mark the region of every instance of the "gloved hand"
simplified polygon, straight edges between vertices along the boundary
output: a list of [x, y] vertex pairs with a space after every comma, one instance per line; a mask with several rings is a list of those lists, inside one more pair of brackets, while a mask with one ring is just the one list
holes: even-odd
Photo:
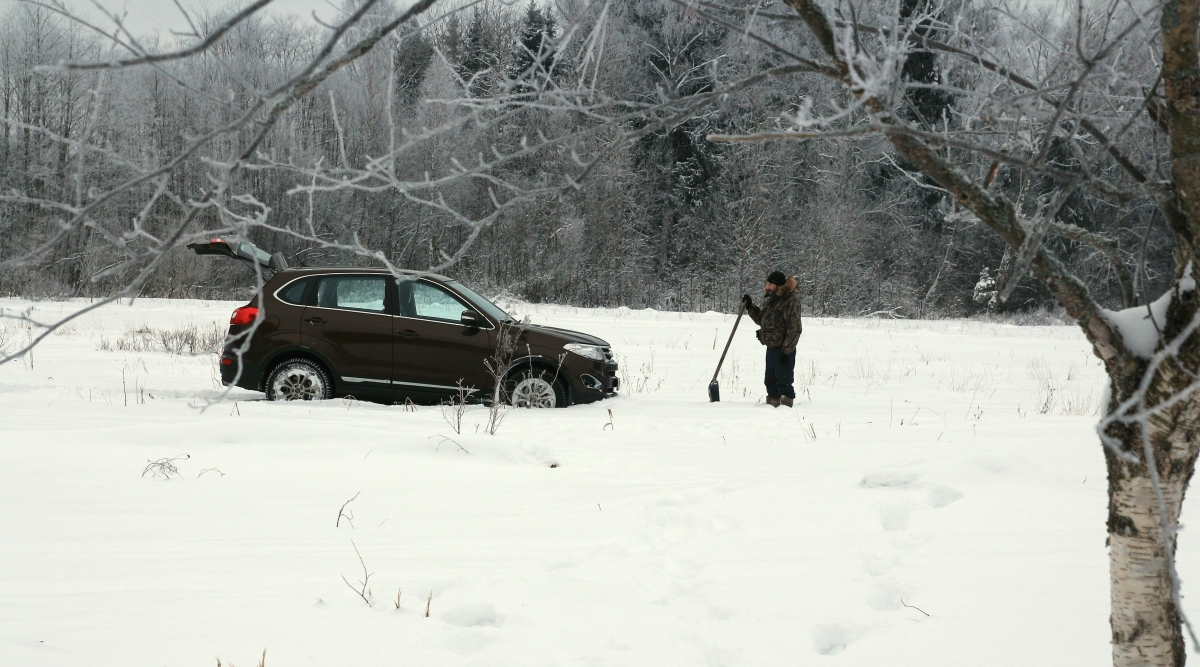
[[795, 350], [794, 348], [781, 348], [782, 357], [783, 361], [785, 361], [794, 354]]
[[752, 298], [748, 294], [744, 294], [742, 298], [742, 304], [743, 308], [749, 309], [753, 304]]

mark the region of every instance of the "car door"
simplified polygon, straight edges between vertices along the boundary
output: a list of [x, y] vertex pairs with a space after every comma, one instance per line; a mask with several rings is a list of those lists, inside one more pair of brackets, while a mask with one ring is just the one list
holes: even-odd
[[279, 347], [283, 345], [294, 345], [299, 344], [304, 310], [308, 301], [310, 287], [314, 282], [313, 277], [302, 277], [291, 281], [273, 292], [273, 296], [278, 303], [270, 303], [267, 314], [269, 323], [272, 318], [276, 318], [275, 331], [271, 333], [272, 347]]
[[331, 371], [347, 393], [353, 393], [355, 387], [380, 388], [390, 385], [392, 353], [392, 317], [387, 307], [387, 277], [382, 275], [322, 275], [317, 280], [315, 292], [304, 312], [301, 327], [301, 343], [329, 359], [333, 367]]
[[397, 389], [436, 393], [450, 393], [456, 390], [458, 383], [484, 392], [491, 384], [491, 377], [484, 362], [492, 355], [491, 330], [465, 326], [461, 322], [462, 312], [471, 308], [445, 288], [427, 280], [409, 280], [398, 283], [399, 314], [394, 317], [393, 373], [392, 380]]

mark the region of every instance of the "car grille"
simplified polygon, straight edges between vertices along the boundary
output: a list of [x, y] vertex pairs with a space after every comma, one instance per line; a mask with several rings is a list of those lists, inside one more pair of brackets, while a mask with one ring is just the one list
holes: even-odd
[[614, 359], [614, 355], [610, 347], [604, 346], [603, 349], [605, 360], [603, 363], [604, 373], [604, 383], [606, 390], [614, 393], [619, 390], [620, 382], [617, 373], [618, 366]]

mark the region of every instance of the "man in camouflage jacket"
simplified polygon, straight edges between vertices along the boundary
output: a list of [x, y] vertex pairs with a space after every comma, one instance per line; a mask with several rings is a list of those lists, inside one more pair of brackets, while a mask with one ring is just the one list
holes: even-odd
[[796, 347], [802, 331], [802, 305], [795, 278], [785, 276], [781, 271], [774, 271], [767, 277], [762, 308], [755, 306], [749, 294], [742, 297], [745, 309], [753, 321], [761, 327], [757, 334], [759, 341], [767, 347], [765, 381], [767, 393], [767, 403], [775, 407], [782, 405], [792, 407], [795, 396], [793, 385]]

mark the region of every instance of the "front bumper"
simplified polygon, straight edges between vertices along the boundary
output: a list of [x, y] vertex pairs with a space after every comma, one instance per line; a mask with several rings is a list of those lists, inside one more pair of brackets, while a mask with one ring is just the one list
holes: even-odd
[[592, 363], [590, 367], [576, 373], [574, 379], [577, 386], [573, 403], [587, 403], [610, 397], [615, 396], [619, 389], [620, 383], [617, 373], [619, 366], [615, 361], [606, 360]]

